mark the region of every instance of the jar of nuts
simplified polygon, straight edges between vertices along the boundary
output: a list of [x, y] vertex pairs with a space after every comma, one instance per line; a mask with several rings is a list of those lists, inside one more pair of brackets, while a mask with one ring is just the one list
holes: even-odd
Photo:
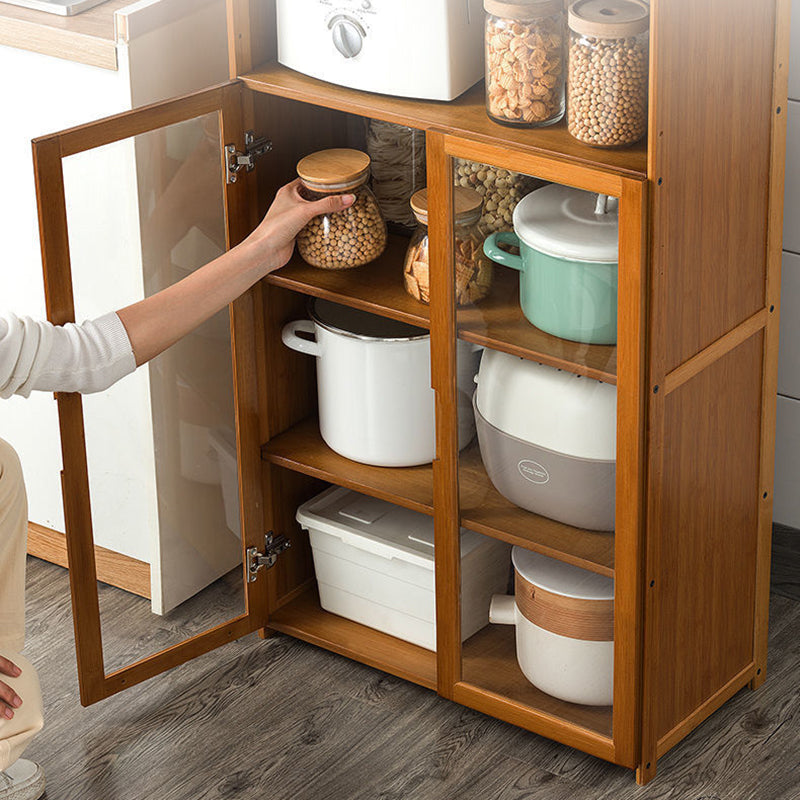
[[570, 6], [568, 17], [570, 32], [567, 102], [568, 130], [575, 138], [590, 145], [601, 147], [612, 147], [631, 144], [639, 140], [646, 131], [648, 108], [649, 6], [642, 0], [578, 0]]
[[[467, 188], [454, 187], [455, 267], [456, 301], [459, 306], [476, 302], [488, 294], [491, 284], [493, 266], [491, 260], [483, 254], [483, 237], [478, 225], [481, 215], [482, 198], [476, 191]], [[428, 199], [427, 188], [414, 193], [411, 199], [411, 207], [419, 225], [412, 238], [407, 251], [404, 266], [404, 281], [406, 290], [415, 298], [425, 303], [429, 303], [429, 266]]]
[[561, 119], [564, 113], [564, 71], [565, 29], [563, 0], [484, 0], [484, 7], [487, 13], [485, 28], [486, 106], [489, 118], [507, 125], [529, 127], [549, 125]]
[[352, 193], [356, 198], [354, 204], [343, 211], [314, 217], [297, 236], [297, 246], [300, 256], [310, 265], [325, 269], [344, 269], [357, 267], [372, 261], [382, 254], [387, 244], [387, 228], [376, 199], [367, 184], [370, 173], [370, 157], [361, 151], [349, 149], [332, 149], [318, 152], [305, 157], [297, 164], [297, 172], [302, 182], [300, 192], [305, 199], [314, 200], [333, 194]]

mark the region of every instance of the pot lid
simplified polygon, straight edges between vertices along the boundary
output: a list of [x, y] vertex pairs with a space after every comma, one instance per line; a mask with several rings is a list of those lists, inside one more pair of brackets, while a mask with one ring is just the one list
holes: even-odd
[[616, 39], [635, 36], [649, 30], [649, 6], [642, 0], [577, 0], [569, 7], [568, 22], [570, 29], [585, 36]]
[[525, 580], [549, 592], [576, 599], [595, 600], [612, 600], [614, 596], [614, 583], [613, 579], [517, 546], [512, 549], [512, 559], [515, 569]]
[[618, 237], [619, 219], [617, 198], [608, 197], [556, 184], [551, 184], [535, 191], [523, 198], [516, 207], [513, 214], [514, 232], [530, 247], [549, 256], [581, 262], [602, 263], [618, 263]]
[[[454, 218], [456, 222], [461, 223], [479, 219], [483, 201], [482, 196], [475, 190], [465, 187], [453, 187]], [[428, 219], [428, 192], [427, 187], [416, 191], [411, 197], [410, 204], [415, 215], [420, 222], [427, 225]]]
[[355, 338], [379, 341], [405, 341], [429, 337], [427, 330], [399, 321], [376, 315], [368, 312], [316, 298], [310, 305], [310, 316], [318, 324], [334, 333]]
[[526, 20], [547, 16], [563, 11], [563, 5], [562, 0], [484, 0], [484, 8], [488, 13], [499, 17]]
[[356, 186], [365, 181], [368, 176], [371, 161], [369, 155], [361, 151], [353, 149], [340, 148], [320, 151], [310, 154], [299, 161], [297, 165], [297, 173], [304, 183], [316, 187], [334, 189], [350, 188]]

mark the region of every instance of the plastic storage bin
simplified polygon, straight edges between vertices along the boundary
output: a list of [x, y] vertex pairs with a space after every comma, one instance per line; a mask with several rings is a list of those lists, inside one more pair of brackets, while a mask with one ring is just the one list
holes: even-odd
[[[430, 516], [335, 486], [300, 506], [296, 520], [309, 532], [321, 604], [326, 610], [431, 650], [436, 649], [433, 520]], [[490, 601], [493, 594], [506, 591], [510, 576], [510, 546], [504, 543], [470, 531], [461, 532], [462, 607], [461, 632], [463, 641], [487, 625]]]

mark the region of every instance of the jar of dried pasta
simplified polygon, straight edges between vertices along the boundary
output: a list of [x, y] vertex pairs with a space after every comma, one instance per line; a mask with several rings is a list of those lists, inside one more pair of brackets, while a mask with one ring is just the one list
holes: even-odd
[[569, 7], [568, 22], [570, 33], [567, 96], [567, 116], [569, 132], [577, 139], [590, 145], [601, 147], [612, 147], [633, 144], [646, 132], [648, 108], [649, 6], [642, 0], [578, 0]]
[[526, 127], [543, 126], [557, 122], [564, 115], [565, 29], [563, 0], [483, 0], [486, 13], [485, 32], [486, 108], [490, 118], [503, 124]]
[[316, 200], [332, 194], [355, 194], [355, 202], [344, 211], [314, 217], [299, 233], [296, 241], [299, 254], [305, 261], [313, 266], [326, 269], [344, 269], [358, 267], [374, 260], [383, 253], [387, 242], [386, 224], [374, 195], [367, 184], [370, 174], [370, 157], [361, 151], [350, 149], [331, 149], [314, 153], [300, 160], [297, 165], [297, 173], [302, 182], [300, 192], [305, 199]]
[[[482, 197], [472, 189], [454, 186], [455, 269], [456, 301], [459, 306], [476, 302], [488, 294], [491, 284], [493, 266], [491, 260], [483, 254], [483, 237], [478, 224], [481, 217]], [[404, 283], [407, 292], [424, 303], [429, 303], [429, 286], [428, 192], [427, 188], [418, 191], [411, 197], [411, 208], [419, 224], [412, 238], [407, 251], [404, 266]]]

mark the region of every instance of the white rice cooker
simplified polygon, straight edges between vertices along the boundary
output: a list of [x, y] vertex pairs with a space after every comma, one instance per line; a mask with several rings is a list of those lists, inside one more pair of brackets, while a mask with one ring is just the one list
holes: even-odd
[[511, 502], [529, 511], [584, 529], [607, 531], [614, 530], [615, 506], [616, 421], [616, 387], [592, 379], [487, 348], [483, 355], [477, 379], [478, 387], [474, 398], [476, 423], [481, 456], [488, 475], [497, 490]]
[[347, 87], [384, 94], [434, 100], [452, 100], [480, 80], [484, 72], [483, 56], [484, 17], [483, 0], [323, 0], [277, 0], [278, 61], [283, 65], [313, 77]]

